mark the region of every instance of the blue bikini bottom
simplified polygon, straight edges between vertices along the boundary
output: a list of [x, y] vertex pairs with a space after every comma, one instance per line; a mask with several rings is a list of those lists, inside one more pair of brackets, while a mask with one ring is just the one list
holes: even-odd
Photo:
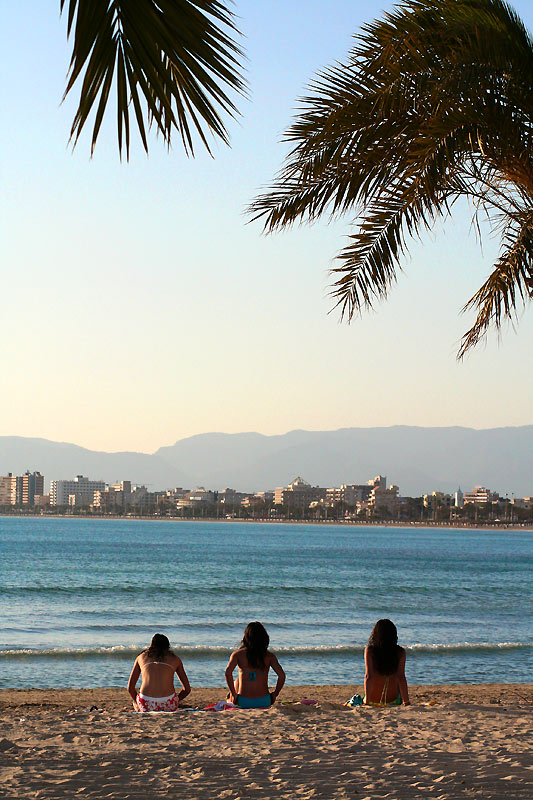
[[251, 698], [245, 697], [239, 694], [237, 697], [237, 705], [241, 708], [249, 709], [256, 708], [269, 708], [272, 704], [272, 697], [270, 693], [262, 697]]

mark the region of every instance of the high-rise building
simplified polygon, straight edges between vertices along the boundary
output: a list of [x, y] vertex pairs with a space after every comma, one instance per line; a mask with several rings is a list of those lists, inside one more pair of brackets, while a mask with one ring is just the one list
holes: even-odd
[[93, 497], [91, 507], [98, 510], [109, 511], [127, 508], [131, 503], [131, 481], [124, 480], [113, 484], [103, 490], [94, 490]]
[[131, 494], [132, 489], [130, 480], [122, 480], [122, 481], [112, 484], [109, 487], [111, 491], [122, 492], [126, 494], [126, 495]]
[[51, 481], [50, 492], [50, 505], [55, 506], [60, 506], [75, 505], [88, 506], [92, 504], [95, 491], [105, 491], [105, 481], [93, 481], [79, 474], [74, 480], [55, 480]]
[[369, 499], [372, 491], [372, 486], [367, 483], [362, 485], [350, 484], [343, 484], [339, 487], [327, 488], [327, 502], [330, 506], [336, 503], [344, 503], [350, 506], [354, 506], [359, 502], [363, 502]]
[[378, 475], [368, 481], [368, 486], [373, 488], [377, 487], [385, 489], [386, 487], [386, 476]]
[[368, 505], [371, 512], [384, 510], [392, 514], [397, 511], [399, 504], [399, 488], [395, 485], [391, 485], [388, 489], [380, 483], [376, 482], [373, 487], [368, 501]]
[[29, 505], [33, 506], [35, 503], [35, 497], [40, 497], [44, 495], [44, 476], [39, 472], [30, 473], [28, 470], [23, 476], [15, 476], [10, 473], [5, 476], [0, 476], [0, 505]]
[[16, 505], [16, 485], [17, 481], [16, 476], [12, 476], [12, 472], [5, 476], [0, 476], [0, 506], [11, 505]]
[[30, 473], [28, 470], [21, 478], [21, 503], [24, 505], [34, 505], [35, 501], [35, 496], [40, 496], [44, 495], [44, 476], [39, 472]]

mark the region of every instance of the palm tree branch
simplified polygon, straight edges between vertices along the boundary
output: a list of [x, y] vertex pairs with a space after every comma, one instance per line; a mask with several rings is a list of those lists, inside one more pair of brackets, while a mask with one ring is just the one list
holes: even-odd
[[[237, 31], [232, 13], [221, 0], [81, 0], [68, 0], [67, 34], [73, 36], [73, 49], [65, 97], [83, 75], [78, 106], [70, 136], [76, 144], [96, 102], [97, 107], [90, 148], [94, 149], [112, 85], [116, 84], [119, 153], [123, 146], [122, 129], [126, 131], [126, 155], [129, 156], [129, 105], [131, 100], [143, 146], [147, 149], [145, 121], [154, 122], [169, 146], [174, 128], [179, 132], [186, 152], [193, 154], [193, 129], [209, 152], [207, 132], [228, 143], [228, 135], [223, 116], [235, 117], [238, 112], [229, 92], [243, 94], [245, 88], [239, 65], [243, 53], [233, 38]], [[67, 0], [60, 0], [61, 12], [67, 4]]]
[[463, 358], [467, 351], [485, 337], [491, 324], [499, 329], [504, 318], [512, 320], [516, 313], [518, 298], [524, 303], [533, 296], [533, 210], [526, 213], [518, 230], [514, 220], [510, 224], [504, 237], [505, 248], [489, 277], [464, 307], [462, 311], [477, 310], [477, 316], [474, 324], [467, 333], [463, 336], [458, 358]]

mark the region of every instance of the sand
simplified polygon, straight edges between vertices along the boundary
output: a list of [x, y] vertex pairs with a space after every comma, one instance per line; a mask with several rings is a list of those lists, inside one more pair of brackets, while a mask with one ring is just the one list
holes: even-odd
[[[477, 798], [490, 799], [533, 798], [532, 743], [533, 685], [411, 686], [412, 707], [345, 709], [342, 703], [361, 686], [326, 686], [286, 687], [278, 704], [267, 710], [149, 715], [132, 714], [125, 689], [43, 690], [0, 690], [0, 797], [22, 799], [69, 798], [219, 798], [226, 800], [241, 798], [308, 798], [343, 799], [408, 798]], [[193, 707], [224, 698], [223, 689], [195, 689], [188, 700]], [[293, 702], [306, 697], [318, 699], [318, 706], [311, 707]]]

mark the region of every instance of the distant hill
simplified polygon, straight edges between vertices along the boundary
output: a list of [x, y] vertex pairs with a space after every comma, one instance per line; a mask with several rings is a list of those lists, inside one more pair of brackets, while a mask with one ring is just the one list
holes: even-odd
[[458, 486], [469, 490], [479, 483], [503, 494], [533, 495], [533, 425], [479, 430], [461, 427], [425, 427], [403, 426], [367, 428], [349, 428], [332, 431], [309, 431], [297, 430], [281, 435], [207, 433], [179, 440], [173, 446], [162, 447], [153, 454], [129, 452], [111, 453], [93, 451], [70, 444], [20, 437], [0, 437], [0, 473], [40, 469], [47, 481], [54, 478], [66, 478], [82, 474], [112, 482], [123, 478], [146, 484], [155, 489], [177, 486], [192, 488], [201, 485], [211, 488], [231, 487], [243, 491], [253, 491], [285, 485], [298, 475], [313, 484], [332, 486], [342, 483], [362, 483], [379, 473], [399, 485], [401, 494], [414, 496], [432, 490], [454, 491]]
[[90, 450], [73, 444], [56, 442], [38, 438], [14, 437], [0, 437], [0, 474], [9, 472], [20, 474], [28, 470], [39, 470], [45, 477], [46, 486], [53, 479], [67, 479], [82, 474], [96, 480], [100, 479], [109, 483], [124, 479], [131, 479], [137, 483], [149, 485], [150, 489], [165, 488], [176, 482], [182, 486], [190, 477], [182, 475], [178, 469], [164, 462], [159, 456], [133, 452], [124, 452], [110, 453]]
[[386, 475], [389, 482], [397, 483], [402, 494], [416, 495], [435, 489], [454, 492], [458, 485], [468, 489], [479, 483], [503, 493], [512, 492], [518, 495], [533, 495], [533, 426], [510, 427], [481, 430], [459, 427], [430, 427], [396, 426], [384, 428], [349, 428], [332, 431], [311, 431], [295, 430], [283, 435], [265, 436], [255, 433], [229, 434], [215, 433], [203, 434], [178, 441], [173, 446], [161, 448], [155, 453], [170, 464], [184, 469], [208, 486], [256, 489], [284, 485], [299, 474], [312, 484], [333, 486], [342, 483], [361, 483], [379, 473]]

